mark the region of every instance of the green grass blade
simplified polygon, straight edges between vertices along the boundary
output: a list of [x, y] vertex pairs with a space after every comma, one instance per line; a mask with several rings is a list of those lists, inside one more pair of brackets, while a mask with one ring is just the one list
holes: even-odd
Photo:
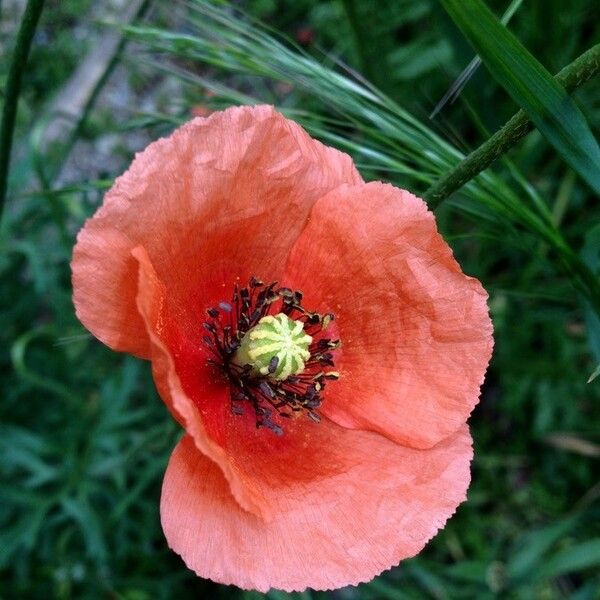
[[17, 111], [17, 105], [21, 87], [22, 78], [35, 32], [44, 4], [44, 0], [29, 0], [26, 6], [22, 22], [17, 37], [4, 92], [4, 102], [0, 124], [0, 217], [1, 217], [8, 184], [8, 176], [12, 144]]
[[566, 535], [574, 529], [577, 522], [577, 518], [568, 518], [554, 523], [544, 528], [529, 533], [522, 541], [520, 548], [516, 548], [506, 566], [507, 574], [512, 581], [524, 579], [533, 572], [534, 572], [544, 563], [546, 554], [550, 548]]
[[[450, 103], [454, 103], [461, 93], [464, 88], [482, 63], [480, 56], [475, 56], [467, 66], [456, 79], [453, 83], [450, 88], [434, 108], [429, 117], [430, 119], [434, 119], [437, 114], [443, 109], [446, 104]], [[507, 8], [501, 19], [502, 24], [507, 25], [512, 17], [521, 6], [523, 0], [512, 0], [511, 4]]]
[[588, 384], [593, 382], [600, 374], [600, 364], [597, 366], [589, 377], [587, 381]]
[[596, 569], [600, 564], [600, 538], [595, 538], [570, 547], [563, 550], [553, 556], [548, 558], [547, 561], [536, 570], [533, 576], [536, 581], [558, 577], [567, 573], [589, 569]]
[[[582, 305], [585, 322], [589, 348], [596, 362], [600, 362], [600, 314], [585, 298], [581, 298]], [[600, 224], [597, 224], [586, 231], [584, 244], [580, 254], [581, 257], [594, 276], [597, 277], [600, 270]], [[588, 383], [596, 379], [597, 375], [595, 373], [588, 379]]]
[[441, 0], [442, 4], [453, 20], [475, 49], [492, 75], [527, 113], [536, 126], [567, 163], [573, 167], [595, 192], [600, 193], [600, 149], [582, 113], [565, 91], [550, 74], [497, 19], [481, 0]]

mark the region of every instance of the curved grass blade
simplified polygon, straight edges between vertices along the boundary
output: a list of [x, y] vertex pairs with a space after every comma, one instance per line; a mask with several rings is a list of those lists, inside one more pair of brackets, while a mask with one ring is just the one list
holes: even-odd
[[590, 376], [587, 381], [588, 384], [593, 382], [600, 374], [600, 363], [594, 370]]
[[[481, 58], [477, 55], [459, 75], [439, 102], [438, 102], [429, 116], [430, 119], [434, 119], [435, 117], [448, 103], [453, 104], [459, 96], [464, 88], [482, 63]], [[503, 15], [501, 21], [503, 25], [507, 25], [512, 17], [522, 4], [523, 0], [513, 0]]]
[[600, 148], [581, 112], [566, 92], [549, 73], [499, 21], [481, 0], [440, 0], [447, 12], [477, 52], [492, 75], [527, 113], [536, 126], [567, 163], [571, 165], [596, 193], [600, 193]]
[[592, 570], [600, 566], [600, 538], [594, 538], [563, 550], [550, 557], [532, 574], [535, 581], [542, 581], [546, 579], [556, 578], [565, 574], [585, 570]]

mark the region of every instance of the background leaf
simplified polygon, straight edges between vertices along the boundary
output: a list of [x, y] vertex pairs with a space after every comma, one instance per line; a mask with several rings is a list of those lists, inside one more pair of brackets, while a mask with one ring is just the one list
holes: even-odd
[[596, 193], [600, 193], [600, 148], [580, 110], [547, 70], [542, 66], [491, 12], [481, 0], [441, 0], [442, 5], [473, 46], [493, 76], [527, 113], [536, 126], [559, 153], [587, 182]]

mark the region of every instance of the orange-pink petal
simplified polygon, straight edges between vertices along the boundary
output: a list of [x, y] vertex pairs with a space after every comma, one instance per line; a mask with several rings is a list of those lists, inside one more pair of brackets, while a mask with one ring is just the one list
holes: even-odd
[[[326, 460], [337, 460], [336, 474], [313, 481], [310, 485], [294, 485], [272, 490], [271, 501], [277, 508], [269, 523], [242, 509], [235, 500], [219, 467], [199, 451], [190, 436], [185, 436], [173, 453], [164, 479], [161, 503], [161, 520], [168, 543], [198, 575], [222, 583], [265, 592], [272, 587], [288, 591], [302, 590], [308, 587], [319, 590], [336, 588], [369, 580], [402, 560], [418, 553], [464, 500], [470, 477], [471, 441], [466, 425], [447, 440], [428, 450], [415, 450], [402, 447], [375, 433], [347, 430], [325, 420], [320, 426], [328, 447], [320, 448]], [[270, 460], [281, 460], [275, 454]]]
[[341, 374], [340, 380], [328, 386], [321, 412], [343, 426], [377, 431], [402, 444], [417, 448], [431, 447], [461, 427], [478, 401], [480, 389], [492, 350], [492, 327], [486, 303], [487, 295], [478, 281], [463, 274], [450, 249], [437, 231], [434, 218], [423, 201], [405, 191], [378, 182], [338, 188], [316, 202], [307, 225], [291, 253], [286, 273], [286, 285], [304, 290], [304, 304], [324, 312], [330, 311], [336, 314], [335, 330], [343, 342], [336, 356], [336, 366]]
[[150, 344], [150, 353], [153, 377], [159, 394], [174, 416], [193, 438], [198, 449], [218, 465], [229, 484], [231, 492], [243, 508], [256, 514], [266, 516], [265, 503], [261, 494], [256, 497], [252, 485], [247, 485], [224, 448], [207, 431], [205, 422], [211, 423], [229, 407], [227, 387], [216, 374], [214, 369], [206, 366], [206, 357], [200, 356], [197, 365], [198, 376], [203, 386], [198, 390], [203, 400], [207, 400], [214, 405], [203, 415], [197, 402], [188, 396], [183, 389], [176, 367], [175, 361], [167, 342], [173, 324], [168, 322], [166, 309], [168, 295], [166, 288], [158, 277], [145, 249], [137, 246], [131, 253], [139, 265], [137, 306], [144, 321]]
[[136, 263], [130, 252], [137, 246], [144, 247], [156, 271], [187, 318], [196, 310], [230, 293], [233, 281], [253, 275], [273, 277], [280, 273], [290, 248], [301, 230], [312, 205], [321, 195], [343, 183], [355, 183], [361, 180], [349, 157], [312, 139], [298, 126], [267, 106], [234, 108], [191, 121], [166, 138], [153, 143], [137, 156], [129, 169], [106, 195], [103, 205], [79, 233], [72, 261], [74, 301], [78, 317], [95, 336], [112, 348], [150, 358], [150, 345], [145, 326], [136, 309]]
[[331, 445], [329, 440], [323, 437], [325, 430], [304, 416], [286, 422], [285, 435], [280, 437], [265, 429], [257, 429], [254, 411], [249, 405], [244, 415], [232, 414], [228, 382], [217, 368], [207, 365], [208, 353], [200, 338], [203, 330], [199, 321], [194, 327], [182, 325], [169, 302], [168, 289], [159, 278], [144, 248], [138, 247], [131, 252], [139, 264], [139, 272], [137, 306], [146, 326], [151, 345], [152, 372], [159, 393], [171, 412], [192, 437], [197, 448], [218, 465], [229, 485], [231, 492], [240, 506], [267, 521], [281, 508], [272, 501], [274, 491], [284, 490], [292, 486], [304, 487], [319, 479], [334, 475], [346, 465], [338, 460], [327, 460], [322, 448]]

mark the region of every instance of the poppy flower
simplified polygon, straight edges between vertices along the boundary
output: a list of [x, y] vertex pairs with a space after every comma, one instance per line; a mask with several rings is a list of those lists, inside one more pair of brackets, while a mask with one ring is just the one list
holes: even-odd
[[100, 208], [79, 233], [72, 262], [74, 302], [79, 319], [100, 340], [113, 349], [150, 360], [159, 395], [186, 432], [170, 458], [162, 487], [161, 522], [168, 543], [198, 575], [223, 583], [259, 590], [330, 589], [366, 581], [420, 551], [466, 498], [473, 447], [466, 421], [476, 403], [493, 344], [484, 290], [478, 281], [463, 274], [422, 200], [390, 185], [364, 182], [348, 156], [309, 137], [303, 129], [268, 106], [234, 108], [194, 120], [139, 153], [126, 173], [117, 179]]

